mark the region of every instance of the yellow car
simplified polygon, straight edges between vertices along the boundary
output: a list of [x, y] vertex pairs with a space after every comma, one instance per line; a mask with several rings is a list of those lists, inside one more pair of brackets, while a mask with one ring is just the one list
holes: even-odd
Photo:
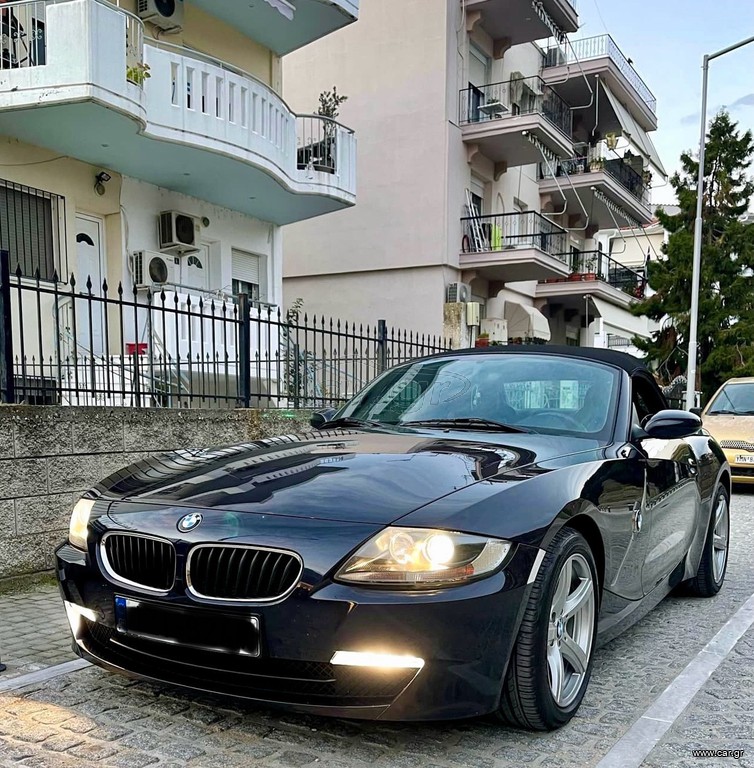
[[703, 425], [719, 443], [723, 449], [731, 468], [733, 482], [754, 484], [754, 377], [730, 379], [720, 387], [701, 413]]

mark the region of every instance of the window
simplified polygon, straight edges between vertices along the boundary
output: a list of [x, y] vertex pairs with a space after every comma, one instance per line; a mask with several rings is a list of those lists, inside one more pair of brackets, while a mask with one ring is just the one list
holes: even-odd
[[56, 256], [61, 245], [61, 223], [64, 219], [64, 205], [62, 197], [46, 192], [10, 182], [0, 181], [0, 250], [9, 251], [11, 272], [15, 273], [19, 266], [23, 277], [35, 278], [38, 269], [40, 280], [51, 281], [56, 270], [61, 278], [65, 280], [60, 261]]
[[232, 249], [232, 292], [234, 296], [245, 294], [249, 296], [250, 301], [257, 302], [264, 300], [265, 295], [261, 288], [263, 284], [263, 257], [236, 249]]

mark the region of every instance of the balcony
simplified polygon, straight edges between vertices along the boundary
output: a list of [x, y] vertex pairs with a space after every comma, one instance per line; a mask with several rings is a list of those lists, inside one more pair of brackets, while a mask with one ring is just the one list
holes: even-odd
[[644, 298], [647, 285], [646, 273], [644, 269], [636, 270], [625, 266], [607, 254], [601, 251], [577, 251], [570, 254], [559, 254], [566, 261], [571, 272], [567, 278], [552, 278], [541, 281], [537, 288], [537, 297], [574, 297], [581, 302], [585, 293], [604, 299], [615, 305], [627, 307], [636, 301]]
[[496, 48], [505, 47], [547, 38], [564, 32], [573, 33], [578, 30], [578, 17], [575, 7], [575, 3], [568, 0], [547, 0], [535, 5], [529, 0], [465, 0], [467, 27], [473, 28], [476, 23], [481, 23], [482, 28], [494, 39]]
[[573, 154], [571, 109], [540, 77], [520, 77], [503, 82], [465, 89], [460, 92], [459, 121], [469, 157], [479, 151], [496, 164], [496, 174], [510, 167], [538, 163], [543, 159], [539, 144], [560, 158]]
[[248, 37], [259, 42], [281, 56], [321, 38], [356, 21], [359, 14], [359, 0], [275, 0], [267, 0], [256, 2], [242, 2], [238, 0], [191, 0], [192, 4], [200, 8], [210, 15], [219, 18]]
[[575, 223], [574, 226], [590, 226], [602, 229], [648, 224], [653, 218], [650, 200], [651, 195], [648, 177], [642, 169], [642, 159], [634, 154], [629, 160], [615, 156], [603, 156], [600, 145], [587, 155], [578, 156], [552, 165], [540, 164], [540, 192], [545, 210], [556, 210], [580, 220], [588, 217], [588, 222]]
[[463, 235], [459, 264], [461, 269], [475, 271], [485, 279], [511, 282], [566, 277], [570, 272], [565, 253], [568, 242], [568, 232], [536, 212], [530, 211], [495, 215], [466, 217], [461, 220]]
[[194, 51], [143, 39], [142, 23], [132, 15], [99, 0], [23, 1], [3, 6], [3, 11], [22, 32], [0, 64], [0, 132], [24, 141], [281, 225], [349, 207], [355, 203], [355, 137], [349, 129], [323, 117], [295, 115], [273, 90], [249, 74]]
[[[609, 34], [572, 41], [564, 45], [554, 44], [546, 52], [543, 74], [543, 78], [556, 89], [561, 96], [573, 105], [587, 105], [593, 102], [592, 94], [597, 92], [600, 78], [627, 108], [639, 125], [646, 131], [657, 130], [656, 98]], [[591, 91], [585, 80], [584, 75], [589, 80]]]

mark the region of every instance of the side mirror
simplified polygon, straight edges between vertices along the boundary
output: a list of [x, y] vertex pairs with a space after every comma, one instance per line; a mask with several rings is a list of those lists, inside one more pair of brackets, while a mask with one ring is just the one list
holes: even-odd
[[310, 425], [316, 429], [321, 429], [326, 423], [330, 421], [337, 412], [337, 410], [332, 408], [329, 408], [314, 412], [310, 418]]
[[697, 414], [682, 410], [663, 410], [647, 419], [642, 426], [648, 437], [659, 439], [677, 439], [690, 436], [698, 432], [702, 425], [702, 421]]
[[689, 412], [700, 417], [701, 417], [703, 409], [697, 407], [693, 407], [689, 409]]

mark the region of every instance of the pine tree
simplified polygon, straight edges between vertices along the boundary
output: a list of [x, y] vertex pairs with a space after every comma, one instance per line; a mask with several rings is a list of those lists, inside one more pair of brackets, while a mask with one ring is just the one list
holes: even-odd
[[[754, 184], [747, 174], [754, 157], [754, 139], [751, 131], [741, 132], [724, 109], [711, 122], [706, 141], [702, 250], [698, 335], [699, 349], [698, 370], [703, 394], [708, 398], [722, 382], [734, 375], [754, 375], [754, 224], [743, 224], [742, 217], [747, 212], [754, 190]], [[648, 360], [666, 381], [686, 371], [690, 315], [694, 232], [697, 198], [698, 161], [688, 152], [681, 154], [682, 171], [670, 178], [681, 210], [674, 216], [659, 209], [656, 216], [670, 235], [663, 248], [665, 258], [648, 264], [648, 283], [655, 293], [633, 308], [634, 313], [662, 322], [662, 328], [649, 340], [637, 338], [633, 342], [646, 353]]]

